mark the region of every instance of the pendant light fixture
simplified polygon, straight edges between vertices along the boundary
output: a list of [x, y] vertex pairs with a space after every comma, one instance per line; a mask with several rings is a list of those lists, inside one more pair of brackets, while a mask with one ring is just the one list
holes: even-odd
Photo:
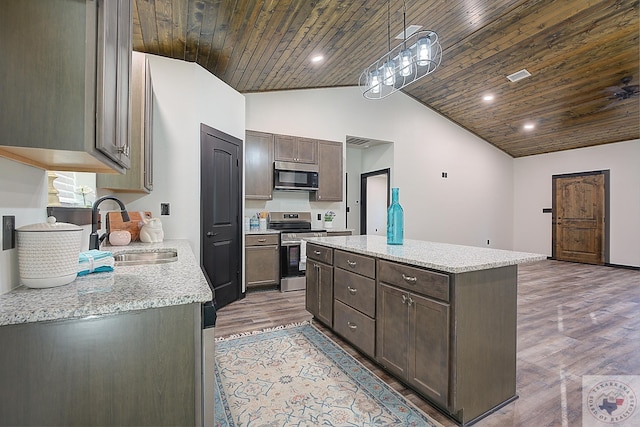
[[370, 99], [382, 99], [400, 90], [431, 73], [440, 65], [442, 54], [442, 49], [438, 40], [438, 36], [434, 31], [426, 30], [417, 32], [406, 38], [406, 4], [403, 0], [403, 42], [391, 50], [390, 27], [390, 0], [388, 0], [388, 52], [374, 62], [363, 71], [360, 77], [359, 84], [365, 98]]

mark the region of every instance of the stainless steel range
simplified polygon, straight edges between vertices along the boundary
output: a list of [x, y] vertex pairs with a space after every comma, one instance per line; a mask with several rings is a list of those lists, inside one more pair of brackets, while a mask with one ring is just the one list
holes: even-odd
[[311, 227], [311, 212], [270, 212], [270, 228], [281, 231], [280, 267], [281, 275], [281, 283], [280, 288], [281, 292], [305, 289], [306, 254], [305, 245], [302, 240], [308, 237], [322, 237], [327, 235], [326, 230], [313, 230]]

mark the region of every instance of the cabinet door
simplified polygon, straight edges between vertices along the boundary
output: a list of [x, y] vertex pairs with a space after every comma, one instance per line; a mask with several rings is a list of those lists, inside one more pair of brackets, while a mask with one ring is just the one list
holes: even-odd
[[296, 162], [304, 163], [317, 164], [318, 162], [318, 141], [314, 139], [300, 137], [296, 138], [297, 146], [297, 151]]
[[320, 201], [343, 201], [343, 160], [342, 143], [330, 141], [318, 141], [318, 175], [319, 187], [318, 191], [310, 194], [310, 198]]
[[[131, 4], [129, 0], [103, 1], [98, 9], [98, 58], [96, 116], [96, 148], [118, 163], [129, 168], [129, 131], [128, 118], [130, 110], [129, 90], [130, 60]], [[119, 122], [125, 120], [124, 124]]]
[[131, 126], [130, 151], [131, 164], [125, 174], [96, 174], [96, 187], [117, 191], [137, 193], [149, 193], [152, 189], [152, 140], [151, 136], [152, 114], [152, 91], [148, 61], [144, 53], [133, 52], [131, 65], [132, 69], [131, 85], [132, 103], [131, 113], [129, 122]]
[[416, 389], [446, 408], [448, 404], [449, 376], [449, 305], [445, 304], [413, 294], [409, 294], [409, 336], [408, 367], [408, 382]]
[[297, 142], [295, 137], [286, 135], [275, 135], [275, 148], [274, 152], [276, 161], [282, 161], [295, 162], [297, 157]]
[[310, 312], [314, 317], [318, 317], [319, 297], [319, 273], [318, 263], [308, 260], [306, 270], [306, 283], [305, 304], [306, 310]]
[[403, 379], [407, 379], [408, 341], [409, 334], [408, 327], [408, 294], [396, 288], [379, 283], [377, 290], [376, 333], [376, 360], [392, 373]]
[[317, 264], [319, 272], [318, 291], [319, 289], [318, 302], [318, 313], [317, 318], [330, 327], [333, 325], [333, 267], [322, 264]]
[[279, 255], [278, 246], [272, 245], [270, 246], [256, 246], [246, 247], [245, 255], [246, 269], [246, 279], [247, 287], [252, 287], [270, 285], [275, 285], [279, 283]]
[[252, 199], [267, 200], [272, 199], [273, 183], [274, 141], [274, 135], [266, 133], [251, 131], [247, 131], [245, 137], [245, 199]]

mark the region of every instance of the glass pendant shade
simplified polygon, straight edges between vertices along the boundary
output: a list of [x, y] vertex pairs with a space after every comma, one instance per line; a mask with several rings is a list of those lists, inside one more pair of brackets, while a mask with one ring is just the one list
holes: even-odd
[[370, 82], [370, 89], [372, 93], [376, 94], [380, 93], [380, 79], [379, 72], [375, 71], [371, 73]]
[[412, 74], [413, 68], [413, 60], [411, 52], [409, 49], [405, 49], [405, 50], [401, 52], [400, 59], [400, 76], [406, 77]]
[[388, 86], [394, 85], [395, 83], [395, 61], [391, 60], [390, 60], [385, 63], [383, 67], [384, 77], [384, 84]]
[[431, 40], [427, 37], [423, 37], [425, 38], [420, 38], [417, 42], [417, 64], [420, 66], [424, 66], [428, 65], [428, 64], [431, 59]]

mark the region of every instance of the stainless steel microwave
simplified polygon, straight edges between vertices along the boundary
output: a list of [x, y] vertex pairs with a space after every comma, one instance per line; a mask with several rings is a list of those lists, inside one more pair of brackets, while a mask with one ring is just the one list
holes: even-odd
[[313, 191], [318, 190], [318, 166], [311, 164], [305, 164], [290, 162], [282, 162], [278, 161], [274, 163], [274, 189], [279, 190], [302, 190]]

